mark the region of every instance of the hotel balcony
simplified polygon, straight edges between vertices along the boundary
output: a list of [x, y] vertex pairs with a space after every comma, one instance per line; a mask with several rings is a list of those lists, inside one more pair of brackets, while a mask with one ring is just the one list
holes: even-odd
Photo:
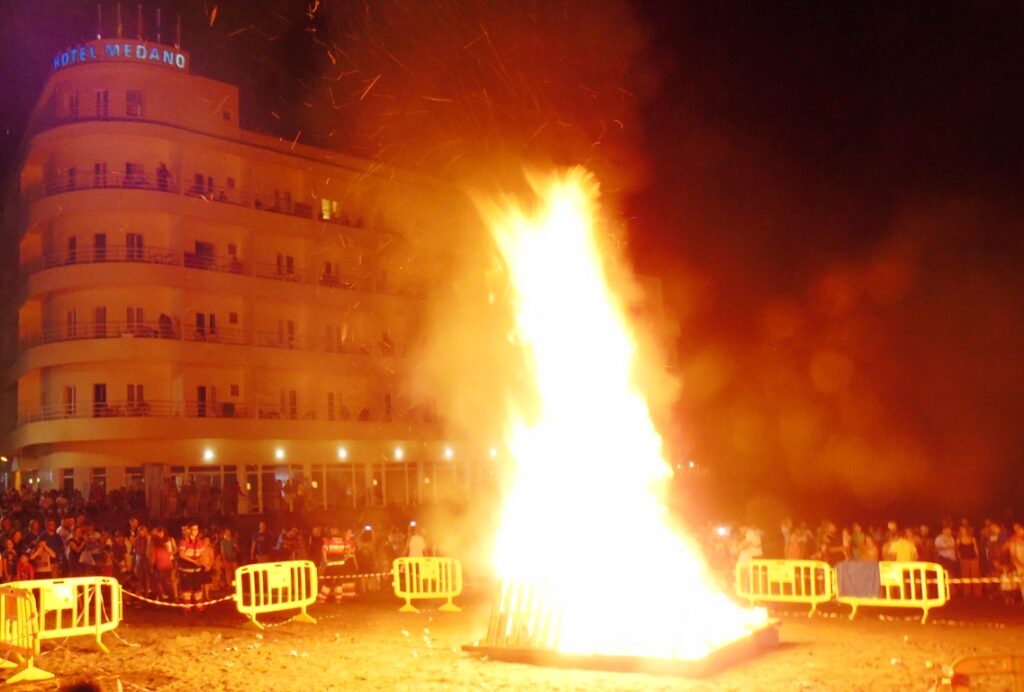
[[[356, 371], [365, 369], [375, 359], [386, 359], [394, 370], [395, 359], [405, 355], [392, 341], [383, 339], [376, 343], [350, 340], [329, 343], [325, 338], [317, 339], [297, 334], [234, 328], [200, 328], [190, 325], [183, 328], [171, 316], [163, 315], [161, 320], [140, 322], [78, 322], [73, 328], [66, 326], [49, 328], [24, 336], [20, 342], [22, 352], [10, 371], [15, 377], [31, 370], [75, 363], [106, 363], [135, 360], [172, 363], [225, 364], [245, 362], [254, 367], [294, 370], [321, 367]], [[293, 352], [311, 354], [298, 360]], [[68, 342], [75, 342], [75, 349], [65, 347]]]
[[325, 440], [339, 439], [406, 438], [415, 430], [417, 435], [427, 429], [437, 430], [442, 422], [419, 407], [387, 414], [366, 408], [343, 419], [341, 410], [334, 418], [329, 418], [326, 411], [300, 407], [293, 410], [286, 405], [195, 401], [147, 400], [143, 401], [112, 401], [95, 403], [55, 404], [23, 409], [19, 414], [16, 427], [12, 433], [12, 441], [20, 447], [49, 443], [56, 439], [67, 442], [108, 440], [209, 438]]
[[[74, 180], [48, 178], [44, 183], [30, 187], [25, 192], [24, 199], [28, 203], [66, 193], [114, 189], [157, 192], [196, 198], [204, 201], [237, 206], [304, 219], [335, 224], [357, 230], [366, 230], [363, 219], [357, 216], [351, 217], [345, 214], [326, 215], [320, 210], [315, 210], [311, 204], [293, 201], [289, 196], [260, 194], [238, 188], [189, 184], [182, 184], [169, 174], [143, 174], [129, 175], [114, 171], [104, 173], [99, 178], [83, 169], [81, 181], [77, 176]], [[391, 235], [389, 231], [375, 230], [379, 235]]]
[[[80, 275], [67, 271], [71, 267], [102, 265], [155, 265], [179, 269], [180, 273], [164, 274], [168, 283], [184, 285], [186, 269], [290, 283], [307, 287], [311, 286], [386, 296], [417, 297], [418, 292], [391, 290], [370, 276], [348, 273], [312, 272], [299, 267], [290, 268], [274, 263], [248, 263], [235, 256], [220, 256], [179, 251], [168, 248], [120, 246], [84, 246], [72, 251], [50, 252], [21, 264], [21, 271], [26, 281], [23, 297], [69, 288], [73, 286], [92, 283], [88, 274]], [[152, 269], [138, 273], [137, 281], [149, 285], [164, 283], [153, 279]], [[118, 278], [130, 280], [130, 273]]]

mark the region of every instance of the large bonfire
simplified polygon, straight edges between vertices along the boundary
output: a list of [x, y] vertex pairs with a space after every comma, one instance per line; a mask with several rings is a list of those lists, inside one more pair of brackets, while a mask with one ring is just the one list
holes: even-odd
[[562, 174], [530, 179], [536, 200], [526, 207], [510, 200], [480, 204], [506, 265], [515, 304], [515, 331], [534, 380], [536, 408], [509, 422], [506, 443], [516, 465], [514, 481], [506, 497], [494, 557], [497, 574], [506, 583], [533, 584], [556, 611], [561, 625], [551, 646], [561, 652], [694, 659], [747, 635], [765, 622], [765, 612], [741, 609], [721, 592], [694, 544], [674, 529], [659, 494], [672, 470], [662, 455], [662, 439], [652, 423], [646, 397], [638, 387], [637, 325], [630, 324], [623, 298], [610, 285], [608, 270], [613, 259], [602, 252], [598, 234], [598, 184], [588, 172], [577, 168]]

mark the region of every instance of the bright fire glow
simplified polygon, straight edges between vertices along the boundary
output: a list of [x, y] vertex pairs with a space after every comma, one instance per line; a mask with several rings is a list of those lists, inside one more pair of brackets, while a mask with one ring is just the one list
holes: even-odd
[[672, 472], [662, 456], [662, 440], [651, 420], [645, 397], [636, 387], [637, 343], [621, 299], [608, 283], [607, 264], [596, 239], [598, 186], [591, 176], [579, 168], [562, 175], [530, 180], [538, 201], [531, 212], [510, 201], [480, 205], [508, 268], [515, 301], [516, 335], [532, 368], [539, 410], [510, 422], [506, 445], [516, 464], [515, 479], [505, 502], [494, 558], [497, 575], [505, 581], [536, 585], [561, 616], [561, 628], [553, 646], [563, 653], [591, 653], [695, 659], [748, 634], [767, 620], [763, 610], [743, 610], [720, 592], [694, 544], [671, 528], [657, 488]]

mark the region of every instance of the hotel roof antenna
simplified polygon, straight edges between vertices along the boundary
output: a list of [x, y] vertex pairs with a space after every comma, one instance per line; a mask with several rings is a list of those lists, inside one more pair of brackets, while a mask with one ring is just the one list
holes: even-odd
[[102, 39], [102, 5], [99, 3], [97, 3], [97, 24], [96, 39], [98, 40]]
[[121, 4], [119, 1], [116, 5], [116, 36], [119, 40], [123, 37], [123, 30], [121, 8]]
[[156, 22], [157, 26], [156, 35], [156, 41], [158, 44], [161, 43], [161, 8], [156, 8]]
[[143, 40], [143, 14], [141, 4], [137, 4], [137, 39], [141, 41]]
[[176, 40], [174, 45], [176, 49], [181, 50], [181, 17], [180, 12], [177, 16], [176, 25]]

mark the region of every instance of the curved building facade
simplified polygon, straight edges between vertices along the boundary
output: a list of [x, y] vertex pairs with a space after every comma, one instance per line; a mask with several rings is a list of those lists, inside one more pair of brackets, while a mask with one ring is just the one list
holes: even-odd
[[243, 130], [238, 123], [238, 88], [190, 73], [189, 55], [171, 46], [118, 39], [93, 41], [58, 55], [28, 128], [8, 217], [8, 239], [16, 239], [17, 277], [11, 292], [18, 339], [9, 339], [5, 408], [9, 424], [4, 451], [8, 483], [82, 489], [144, 486], [152, 513], [161, 514], [160, 487], [193, 483], [240, 490], [239, 511], [264, 512], [279, 494], [277, 483], [302, 480], [309, 506], [327, 509], [416, 504], [465, 485], [472, 472], [464, 453], [445, 439], [431, 401], [409, 399], [410, 357], [423, 326], [426, 284], [409, 271], [414, 253], [406, 229], [388, 227], [381, 209], [427, 209], [439, 195], [435, 182], [370, 162]]

